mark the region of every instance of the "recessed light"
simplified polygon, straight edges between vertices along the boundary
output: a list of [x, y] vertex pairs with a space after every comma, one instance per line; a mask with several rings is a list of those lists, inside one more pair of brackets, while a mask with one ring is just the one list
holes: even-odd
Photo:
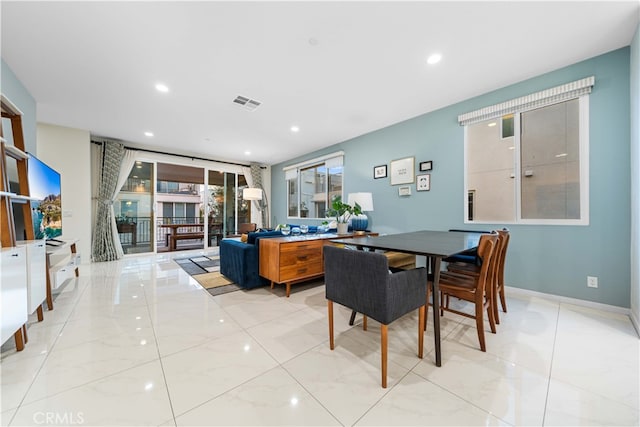
[[251, 152], [247, 150], [243, 152], [245, 153], [244, 154], [247, 156], [251, 155]]
[[428, 64], [433, 65], [437, 63], [442, 59], [442, 55], [438, 53], [434, 53], [428, 57], [427, 62]]
[[145, 131], [147, 132], [144, 132], [144, 135], [148, 137], [152, 137], [155, 135], [151, 132], [149, 131]]
[[488, 125], [488, 127], [493, 127], [497, 125], [497, 123], [495, 122], [490, 122]]
[[157, 83], [155, 86], [155, 87], [157, 91], [165, 93], [169, 91], [169, 87], [162, 83]]
[[300, 128], [299, 127], [294, 125], [293, 127], [292, 125], [290, 129], [292, 133], [293, 131], [294, 133], [299, 132]]

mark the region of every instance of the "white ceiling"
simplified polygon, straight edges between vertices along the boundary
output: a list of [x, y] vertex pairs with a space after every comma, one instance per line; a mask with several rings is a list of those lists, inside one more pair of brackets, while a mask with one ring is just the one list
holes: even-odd
[[[244, 2], [15, 2], [1, 1], [2, 57], [36, 100], [38, 121], [92, 131], [90, 133], [144, 145], [148, 148], [217, 159], [272, 164], [379, 129], [398, 122], [630, 44], [639, 21], [639, 1], [541, 2]], [[257, 110], [250, 112], [232, 102], [239, 94], [263, 102]], [[434, 67], [426, 64], [428, 54], [440, 52], [444, 59]], [[153, 88], [160, 81], [171, 89], [164, 95]], [[292, 124], [300, 127], [298, 134], [290, 131]], [[144, 137], [144, 131], [154, 132], [154, 138]]]

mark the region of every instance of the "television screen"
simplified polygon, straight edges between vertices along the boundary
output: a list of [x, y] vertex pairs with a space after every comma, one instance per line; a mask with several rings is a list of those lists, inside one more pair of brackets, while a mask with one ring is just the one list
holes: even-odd
[[29, 154], [28, 165], [28, 180], [30, 193], [31, 197], [38, 200], [31, 200], [31, 208], [35, 239], [51, 239], [62, 235], [61, 183], [61, 178], [60, 174], [33, 155]]

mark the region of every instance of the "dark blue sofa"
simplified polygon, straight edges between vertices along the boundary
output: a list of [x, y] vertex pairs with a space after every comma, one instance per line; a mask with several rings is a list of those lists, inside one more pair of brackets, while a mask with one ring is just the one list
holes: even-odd
[[281, 231], [267, 231], [265, 232], [253, 232], [248, 234], [247, 242], [245, 243], [235, 239], [223, 239], [220, 244], [220, 272], [236, 284], [246, 289], [267, 285], [271, 283], [266, 279], [259, 276], [259, 242], [261, 238], [282, 237]]
[[[282, 237], [281, 231], [259, 231], [248, 233], [246, 243], [240, 241], [235, 239], [223, 239], [220, 244], [220, 272], [225, 276], [241, 287], [249, 289], [270, 284], [270, 281], [264, 278], [259, 275], [259, 240], [265, 238]], [[309, 233], [317, 233], [317, 226], [309, 226]], [[297, 225], [289, 224], [290, 228], [298, 227]], [[335, 229], [329, 231], [335, 231]]]

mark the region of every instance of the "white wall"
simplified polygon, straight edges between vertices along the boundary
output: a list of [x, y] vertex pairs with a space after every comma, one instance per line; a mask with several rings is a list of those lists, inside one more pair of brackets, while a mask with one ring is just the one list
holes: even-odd
[[83, 264], [90, 262], [91, 250], [91, 190], [90, 133], [86, 131], [46, 124], [37, 123], [37, 157], [49, 165], [61, 174], [63, 219], [62, 217], [63, 239], [79, 238], [77, 249], [81, 255]]

